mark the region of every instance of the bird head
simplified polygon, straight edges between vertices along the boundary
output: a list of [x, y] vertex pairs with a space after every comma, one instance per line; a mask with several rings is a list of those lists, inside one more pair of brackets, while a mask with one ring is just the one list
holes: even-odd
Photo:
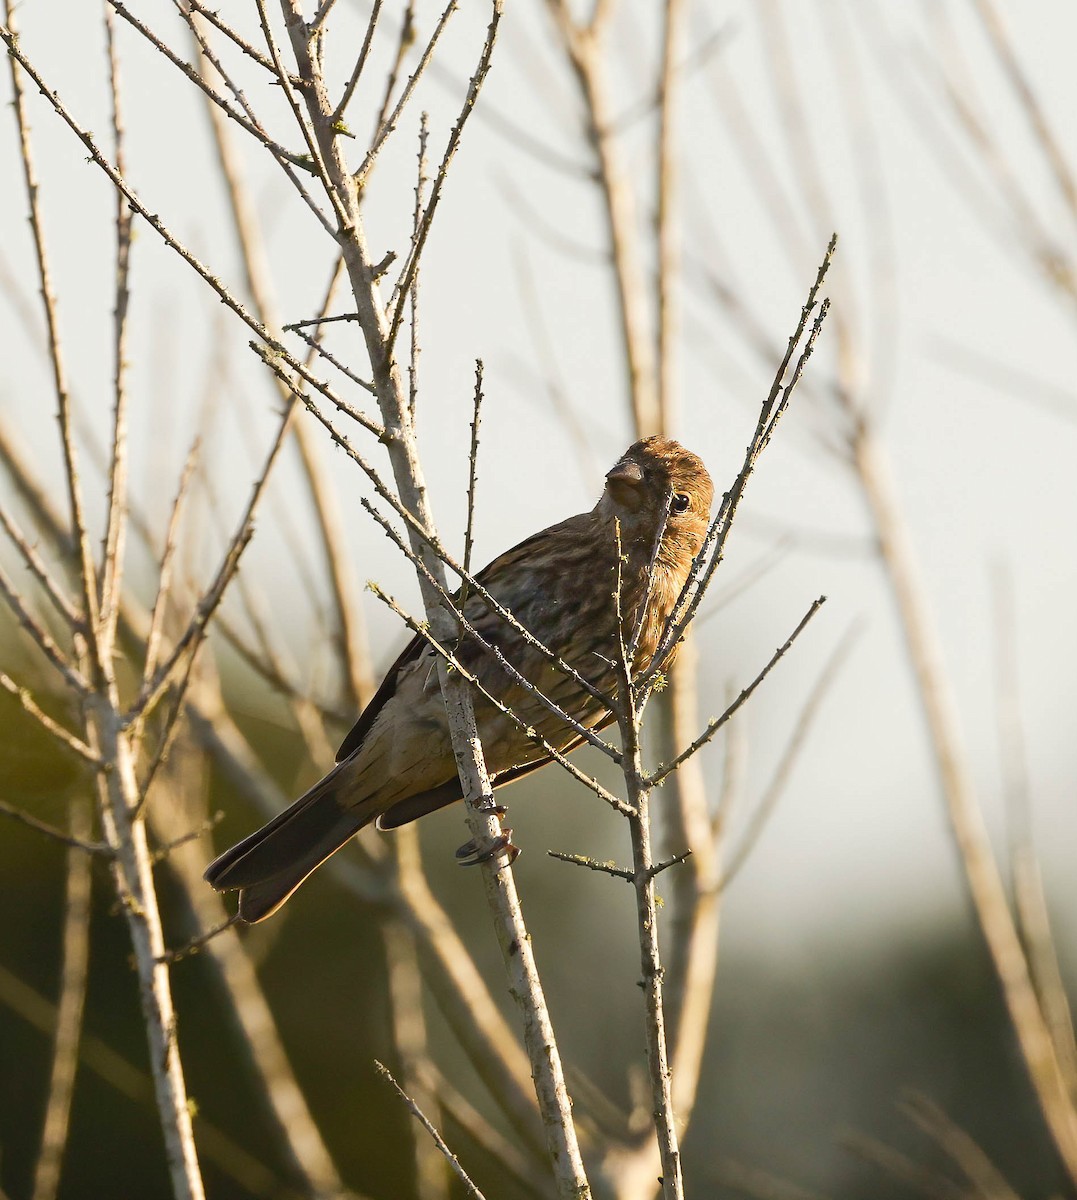
[[620, 521], [624, 537], [633, 541], [643, 539], [652, 542], [664, 517], [663, 544], [686, 550], [692, 558], [702, 545], [713, 497], [713, 485], [708, 472], [700, 458], [673, 440], [653, 435], [630, 446], [606, 476], [606, 486], [598, 507], [600, 514], [608, 520], [615, 518]]

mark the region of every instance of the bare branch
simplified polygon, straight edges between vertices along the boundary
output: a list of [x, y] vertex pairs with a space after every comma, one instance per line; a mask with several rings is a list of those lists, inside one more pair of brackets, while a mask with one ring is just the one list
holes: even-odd
[[[57, 308], [39, 203], [39, 190], [24, 99], [21, 67], [26, 70], [26, 62], [17, 51], [17, 32], [11, 0], [4, 0], [6, 28], [0, 29], [0, 34], [9, 49], [9, 61], [14, 97], [13, 105], [20, 145], [20, 152], [47, 331], [50, 362], [56, 398], [66, 486], [75, 546], [78, 557], [85, 622], [86, 643], [92, 670], [97, 673], [102, 667], [97, 641], [98, 618], [96, 572], [87, 529], [72, 424], [71, 402], [66, 366], [62, 350]], [[32, 71], [27, 72], [36, 84], [41, 84]]]
[[297, 408], [293, 405], [287, 409], [279, 423], [276, 435], [264, 460], [261, 473], [253, 485], [250, 496], [212, 582], [205, 591], [184, 631], [177, 640], [168, 658], [159, 666], [152, 679], [146, 681], [123, 719], [128, 727], [149, 712], [164, 693], [184, 655], [196, 653], [211, 619], [239, 565], [243, 552], [253, 535], [253, 520], [255, 511], [263, 495], [272, 468], [280, 452]]
[[[10, 56], [30, 77], [57, 114], [89, 151], [90, 158], [108, 177], [137, 213], [144, 218], [170, 249], [179, 255], [209, 286], [226, 306], [252, 330], [274, 356], [278, 357], [306, 383], [339, 407], [347, 408], [322, 381], [313, 376], [263, 324], [252, 316], [223, 283], [174, 235], [157, 214], [151, 212], [116, 169], [97, 147], [94, 137], [80, 126], [54, 91], [50, 90], [43, 79], [21, 49], [17, 37], [8, 29], [0, 27], [0, 38], [4, 43]], [[383, 428], [350, 410], [350, 415], [382, 440], [387, 440], [389, 436]]]
[[448, 139], [417, 234], [412, 240], [408, 258], [395, 287], [396, 302], [389, 328], [388, 349], [392, 350], [403, 314], [405, 303], [443, 191], [448, 170], [458, 147], [466, 122], [474, 110], [477, 99], [489, 69], [501, 14], [501, 2], [497, 0], [492, 7], [492, 15], [478, 64], [470, 80], [462, 108]]
[[[113, 354], [114, 358], [112, 446], [108, 472], [108, 511], [99, 586], [100, 626], [100, 652], [103, 658], [110, 658], [115, 639], [122, 585], [127, 518], [127, 318], [130, 294], [129, 284], [132, 213], [121, 194], [116, 191], [116, 249]], [[106, 6], [104, 13], [109, 70], [115, 169], [121, 174], [125, 174], [124, 131], [119, 72], [112, 10]]]
[[53, 580], [51, 573], [34, 547], [18, 527], [8, 512], [0, 507], [0, 524], [18, 550], [27, 566], [54, 606], [67, 623], [72, 632], [80, 632], [84, 627], [83, 617], [74, 607], [57, 582]]
[[[483, 397], [483, 364], [481, 360], [476, 360], [475, 384], [473, 400], [473, 410], [469, 456], [469, 478], [467, 496], [467, 517], [465, 533], [463, 565], [465, 571], [471, 573], [472, 561], [475, 503], [477, 487], [477, 474], [480, 420]], [[461, 610], [467, 602], [467, 586], [466, 581], [461, 587], [459, 606]]]
[[718, 731], [746, 702], [778, 662], [787, 652], [803, 630], [826, 601], [826, 596], [820, 596], [809, 608], [787, 640], [777, 649], [766, 665], [755, 678], [726, 709], [720, 717], [712, 719], [702, 733], [670, 762], [657, 769], [650, 777], [651, 786], [658, 786], [666, 777], [711, 740]]
[[111, 856], [112, 850], [108, 844], [89, 841], [68, 834], [26, 813], [0, 799], [0, 815], [16, 821], [65, 845], [92, 854]]
[[22, 708], [66, 748], [94, 767], [101, 767], [101, 759], [80, 739], [53, 719], [39, 707], [28, 689], [20, 686], [5, 673], [0, 670], [0, 686], [17, 700]]
[[477, 1200], [485, 1200], [483, 1195], [471, 1180], [455, 1155], [451, 1152], [438, 1132], [411, 1098], [407, 1095], [384, 1065], [375, 1060], [375, 1065], [380, 1073], [387, 1079], [412, 1113], [420, 1122], [433, 1139], [439, 1150], [445, 1157], [453, 1171], [463, 1183], [465, 1194]]
[[143, 683], [147, 684], [155, 675], [158, 663], [165, 612], [172, 590], [172, 572], [177, 543], [177, 536], [180, 518], [199, 452], [199, 443], [196, 438], [187, 457], [172, 504], [165, 536], [164, 546], [158, 570], [158, 585], [150, 617], [149, 630], [146, 638], [143, 671]]
[[[655, 664], [662, 663], [692, 620], [715, 570], [724, 557], [725, 544], [749, 479], [761, 454], [768, 444], [779, 421], [786, 411], [793, 391], [801, 376], [829, 309], [829, 301], [825, 299], [819, 307], [802, 350], [791, 370], [790, 365], [816, 305], [816, 299], [836, 249], [837, 239], [835, 234], [831, 239], [794, 331], [788, 342], [786, 351], [776, 373], [769, 393], [761, 408], [756, 428], [747, 448], [742, 466], [732, 487], [724, 496], [676, 605], [671, 614], [654, 660]], [[658, 667], [653, 666], [644, 676], [644, 682]]]
[[962, 1171], [978, 1195], [987, 1200], [1020, 1200], [1019, 1195], [1007, 1182], [1002, 1174], [968, 1132], [957, 1125], [941, 1107], [920, 1093], [912, 1092], [906, 1095], [898, 1108], [940, 1147]]
[[[461, 665], [452, 652], [437, 642], [427, 628], [412, 617], [374, 583], [370, 582], [367, 587], [415, 633], [422, 637], [426, 642], [447, 665], [489, 702], [506, 716], [552, 759], [622, 815], [629, 815], [631, 810], [620, 800], [595, 780], [575, 767], [566, 757], [479, 683], [477, 679]], [[565, 715], [564, 719], [575, 729], [584, 729]], [[537, 689], [532, 688], [532, 694], [545, 699]], [[555, 707], [551, 701], [545, 700], [551, 707]]]
[[588, 856], [548, 850], [547, 855], [551, 858], [624, 880], [630, 883], [634, 882], [635, 874], [633, 870], [617, 866], [612, 860], [601, 861]]
[[31, 612], [4, 572], [0, 569], [0, 596], [6, 601], [19, 623], [76, 695], [85, 695], [89, 690], [89, 685], [79, 670], [72, 666], [50, 635]]
[[343, 121], [345, 112], [350, 102], [365, 66], [382, 6], [382, 0], [374, 0], [363, 44], [342, 96], [332, 115], [332, 125], [340, 125]]
[[850, 627], [828, 659], [801, 711], [797, 723], [771, 780], [767, 786], [738, 847], [731, 855], [716, 886], [719, 891], [724, 891], [732, 882], [749, 858], [780, 798], [797, 757], [826, 693], [832, 685], [861, 632], [863, 626], [859, 622]]
[[[388, 138], [395, 130], [400, 117], [418, 82], [425, 73], [438, 42], [451, 16], [457, 11], [459, 0], [450, 0], [441, 15], [415, 69], [408, 80], [391, 115], [386, 116], [383, 109], [374, 139], [360, 167], [355, 173], [356, 184], [360, 187], [364, 186], [380, 151]], [[405, 30], [411, 21], [405, 16]], [[403, 47], [405, 34], [402, 34], [401, 44]], [[393, 83], [390, 76], [390, 90]]]

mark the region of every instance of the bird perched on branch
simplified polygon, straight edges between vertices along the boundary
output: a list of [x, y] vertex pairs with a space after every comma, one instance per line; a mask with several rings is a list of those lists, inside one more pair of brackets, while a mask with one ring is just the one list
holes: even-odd
[[[512, 781], [552, 761], [528, 730], [563, 754], [578, 746], [584, 737], [535, 694], [541, 693], [581, 727], [597, 730], [612, 721], [611, 708], [524, 636], [519, 625], [606, 698], [616, 697], [620, 657], [616, 616], [619, 602], [624, 643], [636, 644], [633, 667], [637, 672], [653, 665], [662, 634], [704, 540], [714, 489], [702, 460], [672, 440], [652, 436], [631, 446], [608, 473], [603, 494], [593, 509], [540, 531], [500, 556], [476, 576], [476, 582], [512, 614], [513, 622], [495, 610], [474, 586], [462, 605], [465, 623], [455, 657], [481, 688], [514, 713], [524, 729], [477, 691], [473, 704], [485, 758], [495, 788]], [[240, 889], [239, 916], [250, 924], [275, 912], [309, 874], [369, 823], [391, 830], [463, 797], [438, 680], [436, 651], [418, 634], [400, 655], [337, 752], [337, 765], [289, 808], [211, 863], [204, 876], [217, 891]]]

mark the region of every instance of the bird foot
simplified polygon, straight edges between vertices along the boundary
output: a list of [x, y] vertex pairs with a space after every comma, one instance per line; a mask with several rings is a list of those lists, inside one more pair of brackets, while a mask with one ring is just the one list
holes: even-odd
[[511, 865], [519, 855], [520, 849], [511, 842], [512, 829], [505, 829], [499, 836], [492, 838], [474, 838], [457, 849], [455, 856], [460, 866], [474, 866], [491, 860], [503, 853], [509, 857], [506, 865]]

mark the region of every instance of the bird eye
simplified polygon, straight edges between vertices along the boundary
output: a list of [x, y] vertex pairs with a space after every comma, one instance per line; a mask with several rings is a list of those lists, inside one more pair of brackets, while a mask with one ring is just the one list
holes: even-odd
[[690, 505], [690, 498], [688, 494], [682, 493], [676, 493], [671, 502], [671, 508], [672, 512], [679, 514], [686, 512]]

